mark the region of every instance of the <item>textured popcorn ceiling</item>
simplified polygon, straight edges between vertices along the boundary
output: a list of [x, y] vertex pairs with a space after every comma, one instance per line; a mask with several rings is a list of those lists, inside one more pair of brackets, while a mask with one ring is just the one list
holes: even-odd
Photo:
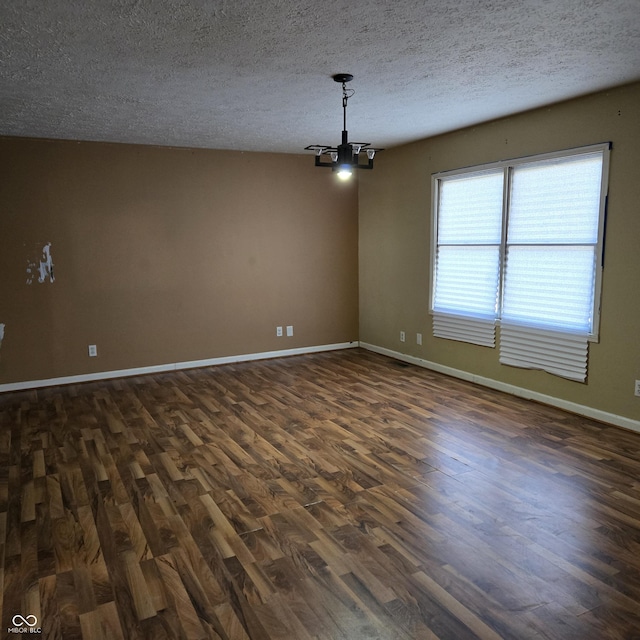
[[330, 77], [337, 72], [353, 73], [355, 94], [347, 107], [350, 139], [387, 147], [640, 79], [640, 0], [265, 0], [2, 0], [0, 7], [0, 135], [27, 136], [264, 151], [298, 152], [311, 143], [338, 144], [342, 127], [341, 88]]

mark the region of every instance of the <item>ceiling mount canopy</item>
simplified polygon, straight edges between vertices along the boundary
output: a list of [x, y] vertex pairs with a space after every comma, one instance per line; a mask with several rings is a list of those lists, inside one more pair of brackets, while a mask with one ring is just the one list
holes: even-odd
[[[371, 147], [370, 143], [348, 142], [347, 119], [347, 106], [348, 100], [355, 91], [346, 89], [346, 84], [354, 78], [352, 74], [342, 73], [332, 76], [334, 81], [342, 84], [343, 126], [341, 144], [335, 147], [324, 145], [309, 145], [304, 149], [316, 151], [315, 166], [324, 167], [330, 167], [342, 179], [348, 179], [352, 174], [354, 169], [372, 169], [375, 154], [383, 149]], [[361, 163], [359, 158], [366, 153], [366, 161]], [[322, 160], [328, 156], [331, 160]]]

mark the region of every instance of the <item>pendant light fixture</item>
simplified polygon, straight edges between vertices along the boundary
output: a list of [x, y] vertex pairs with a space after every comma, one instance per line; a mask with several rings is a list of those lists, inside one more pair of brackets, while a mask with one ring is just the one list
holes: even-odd
[[[324, 145], [309, 145], [304, 149], [315, 151], [315, 167], [329, 167], [337, 174], [339, 178], [345, 180], [350, 178], [354, 169], [372, 169], [375, 153], [384, 149], [370, 147], [370, 143], [357, 143], [348, 141], [347, 122], [347, 101], [354, 94], [354, 90], [347, 90], [346, 84], [354, 78], [351, 74], [342, 73], [332, 76], [334, 81], [342, 84], [343, 126], [341, 144], [335, 147]], [[366, 153], [366, 161], [362, 164], [359, 157]], [[327, 156], [331, 160], [324, 160]]]

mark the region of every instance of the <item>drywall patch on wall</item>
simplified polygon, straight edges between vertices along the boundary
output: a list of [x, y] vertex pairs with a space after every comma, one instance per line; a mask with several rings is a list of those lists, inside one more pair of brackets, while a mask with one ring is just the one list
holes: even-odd
[[[48, 281], [52, 283], [55, 281], [53, 259], [51, 253], [51, 241], [44, 245], [38, 257], [38, 250], [36, 250], [27, 258], [27, 278], [26, 282], [28, 285], [32, 284], [37, 276], [37, 282], [42, 283]], [[38, 248], [41, 245], [37, 244]]]

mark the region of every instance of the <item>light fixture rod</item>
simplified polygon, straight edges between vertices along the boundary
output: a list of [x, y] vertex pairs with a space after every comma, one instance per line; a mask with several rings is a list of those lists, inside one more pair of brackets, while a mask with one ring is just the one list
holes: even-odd
[[340, 82], [342, 85], [342, 129], [343, 137], [342, 144], [347, 143], [344, 137], [344, 133], [347, 129], [347, 102], [349, 99], [347, 92], [347, 82], [351, 82], [353, 80], [353, 76], [349, 73], [337, 73], [333, 78], [336, 82]]
[[[343, 104], [343, 133], [345, 133], [347, 129], [347, 106], [348, 98], [346, 90], [346, 84], [343, 80], [342, 84], [343, 96], [342, 102]], [[343, 144], [347, 141], [343, 140]]]
[[346, 83], [351, 81], [353, 78], [352, 74], [341, 73], [333, 76], [334, 81], [342, 84], [342, 85], [343, 126], [342, 144], [347, 144], [348, 138], [346, 134], [347, 130], [347, 104], [349, 96], [347, 95]]

